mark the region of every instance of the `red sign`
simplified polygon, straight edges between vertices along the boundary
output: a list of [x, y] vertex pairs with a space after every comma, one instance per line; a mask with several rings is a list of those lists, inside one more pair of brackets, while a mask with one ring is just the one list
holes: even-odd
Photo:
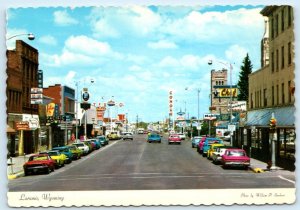
[[21, 122], [15, 122], [15, 129], [18, 130], [30, 130], [29, 123], [30, 122], [25, 121], [27, 122], [23, 121], [19, 121]]

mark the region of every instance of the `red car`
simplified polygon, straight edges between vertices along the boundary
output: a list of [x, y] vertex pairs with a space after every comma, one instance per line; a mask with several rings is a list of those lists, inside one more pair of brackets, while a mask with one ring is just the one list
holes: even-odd
[[181, 144], [181, 139], [179, 135], [175, 134], [171, 134], [168, 139], [168, 144], [175, 143]]
[[26, 162], [23, 166], [25, 176], [29, 175], [30, 173], [34, 173], [43, 172], [47, 174], [48, 174], [52, 171], [54, 171], [55, 165], [55, 161], [47, 154], [36, 154], [31, 156], [30, 155], [28, 162]]
[[200, 141], [199, 142], [199, 143], [197, 147], [197, 153], [198, 151], [201, 155], [203, 152], [203, 146], [205, 141], [207, 137], [208, 136], [203, 136], [205, 137], [202, 137]]
[[227, 149], [222, 157], [222, 158], [221, 162], [224, 168], [231, 167], [243, 167], [244, 169], [248, 169], [248, 166], [250, 166], [250, 159], [246, 154], [245, 150], [241, 149], [230, 148], [232, 149]]

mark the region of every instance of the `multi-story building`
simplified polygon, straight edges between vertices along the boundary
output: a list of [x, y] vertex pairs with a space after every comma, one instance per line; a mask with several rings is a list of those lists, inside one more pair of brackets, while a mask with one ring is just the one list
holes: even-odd
[[52, 102], [54, 104], [53, 108], [57, 107], [57, 109], [51, 117], [51, 121], [49, 123], [51, 127], [51, 131], [49, 135], [50, 140], [49, 145], [55, 146], [62, 145], [66, 145], [71, 138], [72, 134], [74, 136], [72, 125], [72, 122], [75, 117], [75, 90], [67, 86], [64, 86], [60, 84], [55, 84], [54, 86], [50, 86], [46, 88], [43, 88], [43, 93], [44, 95], [53, 99]]
[[7, 98], [6, 104], [7, 106], [7, 124], [9, 131], [7, 136], [8, 138], [8, 148], [10, 156], [20, 155], [36, 152], [38, 148], [38, 130], [39, 126], [38, 105], [34, 104], [31, 104], [31, 88], [36, 88], [38, 85], [38, 81], [37, 76], [39, 63], [38, 60], [39, 51], [21, 40], [16, 40], [16, 48], [13, 50], [7, 50], [7, 86], [6, 90]]
[[[267, 6], [260, 13], [266, 17], [265, 33], [261, 43], [261, 68], [249, 75], [249, 96], [247, 120], [245, 128], [247, 129], [247, 146], [252, 149], [252, 154], [265, 161], [270, 161], [272, 152], [271, 147], [271, 142], [269, 136], [269, 121], [273, 113], [277, 120], [276, 139], [276, 155], [276, 163], [281, 166], [293, 168], [295, 155], [295, 108], [294, 104], [295, 100], [294, 94], [295, 86], [294, 44], [294, 37], [293, 8], [290, 6]], [[243, 144], [243, 137], [240, 143]]]

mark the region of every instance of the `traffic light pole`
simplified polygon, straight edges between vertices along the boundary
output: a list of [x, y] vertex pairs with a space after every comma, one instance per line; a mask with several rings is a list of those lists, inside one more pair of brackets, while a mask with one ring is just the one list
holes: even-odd
[[276, 135], [276, 120], [273, 112], [272, 115], [270, 122], [270, 138], [272, 146], [272, 155], [271, 157], [272, 165], [270, 169], [271, 170], [275, 170], [277, 169], [276, 164], [276, 141], [277, 139], [275, 133]]

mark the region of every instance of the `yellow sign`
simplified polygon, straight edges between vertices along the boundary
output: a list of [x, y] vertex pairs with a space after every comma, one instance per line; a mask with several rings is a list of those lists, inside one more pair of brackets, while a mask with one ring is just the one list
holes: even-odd
[[54, 114], [55, 107], [55, 103], [51, 103], [47, 105], [46, 110], [47, 113], [45, 114], [48, 116], [53, 116]]
[[217, 88], [218, 95], [216, 96], [219, 97], [230, 97], [231, 95], [232, 92], [232, 97], [237, 97], [237, 93], [238, 89], [236, 88]]

